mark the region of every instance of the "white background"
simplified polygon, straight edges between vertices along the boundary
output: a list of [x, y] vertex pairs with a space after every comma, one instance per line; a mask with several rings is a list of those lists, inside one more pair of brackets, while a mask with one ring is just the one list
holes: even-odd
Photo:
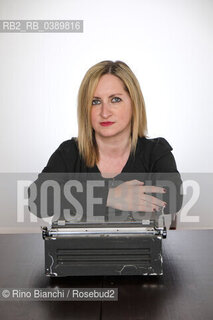
[[41, 171], [52, 153], [62, 141], [77, 135], [76, 109], [77, 94], [80, 83], [88, 68], [99, 61], [107, 59], [124, 61], [132, 68], [140, 82], [147, 108], [149, 137], [164, 136], [173, 147], [179, 170], [183, 172], [213, 172], [213, 156], [212, 147], [213, 135], [211, 130], [213, 97], [212, 91], [213, 79], [213, 0], [141, 0], [122, 1], [74, 0], [23, 1], [1, 0], [0, 19], [84, 19], [84, 33], [36, 34], [0, 34], [1, 54], [0, 92], [1, 110], [0, 118], [1, 136], [0, 172], [28, 172]]
[[46, 164], [50, 156], [61, 142], [77, 135], [77, 94], [82, 78], [89, 67], [102, 60], [122, 60], [128, 64], [136, 75], [141, 85], [147, 107], [149, 137], [163, 136], [172, 145], [179, 172], [213, 172], [213, 155], [212, 146], [213, 136], [211, 127], [213, 114], [212, 110], [213, 102], [212, 86], [213, 82], [213, 0], [133, 0], [129, 1], [67, 0], [36, 0], [0, 0], [0, 20], [17, 19], [29, 20], [50, 19], [84, 19], [84, 33], [25, 34], [21, 33], [12, 33], [0, 34], [0, 141], [1, 148], [0, 161], [0, 172], [40, 172]]

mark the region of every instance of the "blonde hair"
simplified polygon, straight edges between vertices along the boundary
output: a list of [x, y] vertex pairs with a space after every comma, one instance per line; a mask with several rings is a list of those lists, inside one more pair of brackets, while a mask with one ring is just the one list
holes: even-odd
[[128, 66], [128, 65], [121, 61], [115, 61], [115, 62], [106, 60], [96, 64], [89, 69], [85, 75], [80, 86], [78, 96], [78, 146], [80, 154], [88, 167], [92, 167], [99, 161], [99, 153], [93, 129], [91, 124], [91, 120], [90, 116], [92, 103], [94, 93], [100, 78], [106, 74], [111, 74], [119, 78], [123, 82], [125, 90], [128, 92], [132, 103], [132, 114], [131, 137], [131, 153], [135, 153], [138, 137], [142, 137], [146, 136], [147, 130], [147, 121], [144, 98], [138, 81], [134, 74]]

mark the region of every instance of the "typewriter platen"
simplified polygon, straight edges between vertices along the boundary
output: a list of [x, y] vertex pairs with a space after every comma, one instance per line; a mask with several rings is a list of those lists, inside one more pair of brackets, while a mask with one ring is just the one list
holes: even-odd
[[46, 227], [42, 227], [42, 234], [45, 245], [45, 275], [52, 277], [80, 276], [137, 275], [163, 275], [162, 239], [166, 237], [167, 233], [164, 219], [161, 219], [161, 224], [159, 224], [159, 219], [147, 220], [143, 220], [139, 221], [128, 221], [116, 223], [109, 222], [103, 223], [86, 223], [82, 222], [74, 223], [67, 222], [63, 220], [54, 221], [49, 229]]

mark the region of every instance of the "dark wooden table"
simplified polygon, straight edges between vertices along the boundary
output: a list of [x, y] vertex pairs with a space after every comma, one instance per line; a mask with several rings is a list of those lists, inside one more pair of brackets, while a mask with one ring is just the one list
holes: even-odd
[[118, 288], [118, 301], [18, 301], [0, 301], [0, 318], [4, 320], [45, 319], [123, 319], [140, 319], [201, 320], [213, 320], [213, 229], [203, 231], [169, 231], [167, 239], [163, 240], [164, 276], [149, 276], [93, 277], [75, 277], [50, 279], [44, 275], [44, 242], [40, 234], [14, 234], [0, 235], [0, 288], [66, 288]]

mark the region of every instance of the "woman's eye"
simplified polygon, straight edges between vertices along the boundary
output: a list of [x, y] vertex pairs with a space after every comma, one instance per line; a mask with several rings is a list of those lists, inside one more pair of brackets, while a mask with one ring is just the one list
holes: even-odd
[[93, 99], [92, 101], [92, 105], [96, 105], [100, 104], [100, 100], [97, 99]]
[[112, 102], [120, 102], [122, 100], [118, 97], [114, 97], [112, 100]]

